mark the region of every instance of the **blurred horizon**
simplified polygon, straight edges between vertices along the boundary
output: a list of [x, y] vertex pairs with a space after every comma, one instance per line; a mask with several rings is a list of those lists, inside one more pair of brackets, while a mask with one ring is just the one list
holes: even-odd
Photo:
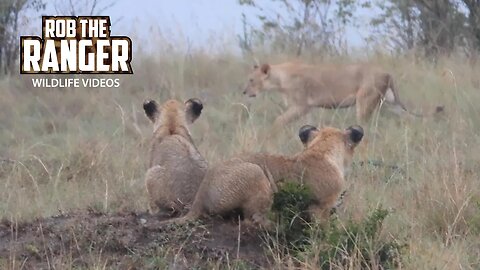
[[[194, 47], [204, 47], [211, 42], [211, 37], [222, 37], [224, 42], [238, 44], [238, 36], [243, 34], [242, 14], [244, 14], [249, 24], [256, 27], [260, 26], [257, 16], [257, 11], [250, 7], [240, 5], [237, 0], [213, 0], [209, 1], [205, 0], [190, 1], [186, 0], [172, 1], [143, 0], [141, 4], [132, 5], [130, 1], [121, 0], [114, 2], [99, 1], [99, 9], [107, 8], [99, 15], [110, 16], [112, 22], [111, 31], [112, 35], [124, 35], [133, 36], [140, 41], [148, 40], [154, 29], [185, 40]], [[65, 9], [59, 8], [63, 1], [52, 1], [47, 4], [45, 9], [38, 12], [31, 10], [27, 11], [24, 17], [25, 27], [20, 29], [19, 35], [41, 35], [41, 16], [57, 16], [66, 14]], [[345, 30], [345, 38], [350, 48], [358, 48], [365, 45], [365, 39], [369, 30], [365, 23], [360, 22], [358, 27], [348, 25]], [[360, 9], [356, 11], [359, 18], [368, 17], [364, 10]]]

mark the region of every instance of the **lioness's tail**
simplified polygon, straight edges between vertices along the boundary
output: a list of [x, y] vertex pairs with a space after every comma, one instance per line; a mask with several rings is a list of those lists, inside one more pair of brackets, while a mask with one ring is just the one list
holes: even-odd
[[[434, 112], [427, 115], [413, 112], [409, 111], [400, 99], [397, 91], [395, 87], [393, 82], [393, 78], [389, 75], [388, 76], [388, 80], [387, 89], [385, 93], [385, 100], [389, 103], [395, 106], [404, 112], [417, 117], [427, 117], [435, 115], [444, 111], [444, 106], [437, 106]], [[398, 113], [398, 111], [395, 112]]]

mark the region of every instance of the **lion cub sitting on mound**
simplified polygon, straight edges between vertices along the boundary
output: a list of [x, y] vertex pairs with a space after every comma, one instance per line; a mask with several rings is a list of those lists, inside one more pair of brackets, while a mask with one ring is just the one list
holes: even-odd
[[305, 147], [303, 151], [293, 156], [275, 155], [262, 153], [242, 155], [209, 168], [193, 202], [191, 210], [183, 217], [170, 220], [162, 223], [182, 223], [207, 215], [224, 214], [239, 209], [243, 212], [245, 220], [267, 228], [271, 225], [266, 215], [270, 209], [273, 201], [273, 193], [276, 189], [276, 182], [283, 180], [296, 181], [306, 184], [311, 190], [315, 199], [309, 209], [311, 214], [314, 218], [325, 219], [344, 189], [344, 176], [346, 168], [350, 165], [355, 148], [363, 137], [363, 129], [359, 126], [352, 126], [344, 130], [328, 127], [318, 129], [312, 126], [306, 125], [299, 130], [299, 136]]
[[143, 107], [147, 116], [153, 123], [154, 130], [150, 153], [150, 160], [149, 169], [146, 174], [145, 181], [150, 203], [149, 206], [150, 213], [154, 213], [158, 210], [167, 211], [171, 214], [179, 212], [186, 206], [191, 204], [199, 187], [207, 169], [207, 163], [195, 146], [189, 132], [187, 125], [192, 123], [200, 116], [203, 106], [200, 100], [196, 99], [189, 99], [184, 103], [174, 100], [168, 100], [161, 107], [154, 100], [148, 100], [144, 102]]

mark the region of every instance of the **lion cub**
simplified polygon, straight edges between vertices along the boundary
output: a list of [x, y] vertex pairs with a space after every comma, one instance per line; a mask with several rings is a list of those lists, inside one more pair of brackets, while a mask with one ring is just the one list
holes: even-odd
[[203, 178], [207, 168], [207, 163], [195, 146], [191, 137], [187, 126], [192, 123], [200, 116], [203, 106], [200, 100], [196, 99], [189, 99], [184, 103], [174, 100], [168, 100], [161, 107], [154, 100], [148, 100], [144, 102], [143, 107], [146, 115], [153, 123], [153, 137], [150, 150], [150, 159], [149, 168], [146, 174], [145, 181], [149, 199], [149, 212], [154, 213], [159, 210], [168, 211], [172, 214], [177, 213], [185, 208], [184, 207], [191, 204]]
[[362, 139], [364, 130], [359, 126], [352, 126], [344, 130], [328, 127], [318, 129], [307, 124], [300, 129], [299, 136], [305, 147], [303, 151], [292, 156], [265, 154], [260, 153], [243, 155], [225, 162], [215, 165], [208, 170], [188, 214], [184, 217], [168, 221], [164, 223], [182, 223], [205, 215], [224, 214], [236, 209], [242, 210], [246, 221], [267, 227], [271, 225], [266, 216], [271, 207], [277, 182], [284, 180], [301, 182], [309, 187], [314, 195], [314, 202], [309, 209], [311, 214], [314, 218], [323, 219], [327, 218], [331, 210], [335, 205], [345, 187], [344, 177], [346, 168], [350, 165], [355, 148]]

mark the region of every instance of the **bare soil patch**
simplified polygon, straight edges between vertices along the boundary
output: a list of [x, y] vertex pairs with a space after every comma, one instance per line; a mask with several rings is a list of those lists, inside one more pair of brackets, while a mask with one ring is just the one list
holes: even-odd
[[40, 269], [72, 267], [90, 267], [94, 265], [117, 269], [156, 269], [164, 265], [180, 269], [213, 265], [231, 265], [239, 261], [250, 268], [265, 267], [269, 264], [264, 251], [264, 242], [259, 231], [240, 229], [237, 221], [214, 218], [182, 226], [159, 226], [158, 223], [166, 218], [142, 213], [125, 213], [105, 214], [92, 211], [84, 211], [37, 219], [31, 222], [15, 222], [4, 220], [0, 222], [0, 258], [12, 268]]

